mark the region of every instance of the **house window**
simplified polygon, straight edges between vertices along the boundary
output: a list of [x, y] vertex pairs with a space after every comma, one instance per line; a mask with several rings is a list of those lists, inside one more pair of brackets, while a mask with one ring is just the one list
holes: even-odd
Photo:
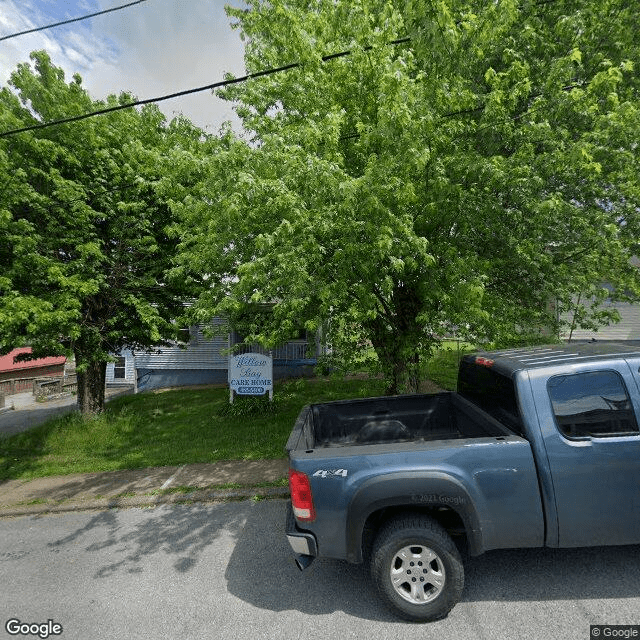
[[126, 361], [125, 357], [118, 357], [114, 365], [114, 379], [126, 379]]
[[638, 428], [632, 404], [621, 376], [616, 371], [599, 371], [579, 374], [557, 376], [549, 379], [548, 388], [557, 424], [561, 432], [569, 438], [584, 437], [599, 437], [617, 435], [638, 434]]
[[199, 334], [198, 326], [182, 326], [179, 330], [178, 343], [184, 345], [197, 343], [198, 339], [198, 332]]

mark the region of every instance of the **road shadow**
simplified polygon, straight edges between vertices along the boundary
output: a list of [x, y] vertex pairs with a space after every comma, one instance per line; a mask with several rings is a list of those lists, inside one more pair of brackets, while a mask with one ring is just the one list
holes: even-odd
[[364, 566], [323, 559], [315, 560], [307, 570], [300, 572], [295, 565], [292, 552], [284, 533], [286, 501], [271, 501], [257, 506], [267, 508], [255, 509], [249, 513], [230, 558], [225, 574], [228, 591], [233, 595], [257, 607], [277, 612], [294, 610], [313, 615], [325, 615], [340, 611], [368, 620], [386, 622], [397, 622], [396, 618], [381, 606], [369, 580], [368, 572]]
[[[392, 622], [397, 620], [380, 602], [365, 566], [327, 560], [317, 560], [303, 573], [294, 566], [293, 555], [284, 535], [285, 501], [270, 504], [268, 513], [251, 511], [242, 529], [227, 567], [225, 576], [230, 593], [257, 607], [277, 612], [293, 610], [315, 615], [340, 611], [367, 620]], [[640, 593], [640, 545], [624, 547], [604, 547], [566, 550], [540, 549], [493, 551], [477, 558], [465, 557], [466, 582], [462, 602], [503, 602], [596, 599], [638, 597]]]
[[[156, 555], [170, 555], [172, 568], [179, 574], [189, 574], [204, 557], [211, 563], [212, 545], [222, 537], [230, 555], [220, 559], [228, 593], [251, 605], [272, 612], [296, 611], [316, 616], [339, 612], [368, 621], [397, 622], [395, 616], [382, 605], [370, 580], [366, 566], [331, 560], [317, 560], [303, 573], [297, 569], [284, 534], [286, 500], [270, 500], [259, 502], [163, 506], [151, 511], [143, 520], [127, 518], [122, 510], [109, 510], [95, 514], [75, 530], [47, 545], [53, 553], [80, 547], [101, 555], [93, 578], [100, 580], [118, 574], [139, 574], [154, 567]], [[465, 558], [466, 582], [462, 602], [506, 602], [637, 598], [640, 594], [640, 547], [636, 546], [562, 550], [544, 549], [493, 551], [476, 558]]]
[[122, 521], [125, 511], [113, 509], [96, 513], [81, 527], [63, 537], [48, 544], [49, 551], [54, 553], [86, 544], [84, 551], [104, 554], [108, 561], [96, 571], [94, 578], [99, 579], [107, 578], [117, 573], [137, 574], [145, 571], [145, 563], [158, 554], [171, 555], [173, 568], [179, 573], [187, 573], [193, 569], [204, 552], [222, 535], [230, 535], [234, 538], [238, 537], [254, 503], [245, 503], [178, 505], [165, 506], [149, 510], [148, 517], [131, 527]]
[[466, 584], [463, 600], [468, 602], [495, 601], [515, 602], [521, 601], [579, 600], [638, 597], [640, 593], [640, 545], [565, 549], [527, 549], [491, 551], [481, 556], [465, 560]]

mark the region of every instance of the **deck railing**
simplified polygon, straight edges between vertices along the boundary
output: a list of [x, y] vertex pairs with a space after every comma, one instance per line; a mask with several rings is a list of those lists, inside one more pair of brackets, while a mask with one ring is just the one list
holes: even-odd
[[51, 395], [65, 393], [77, 393], [77, 380], [75, 374], [64, 378], [58, 377], [36, 377], [14, 378], [0, 381], [0, 393], [8, 396], [24, 392], [31, 391], [36, 398], [42, 398]]

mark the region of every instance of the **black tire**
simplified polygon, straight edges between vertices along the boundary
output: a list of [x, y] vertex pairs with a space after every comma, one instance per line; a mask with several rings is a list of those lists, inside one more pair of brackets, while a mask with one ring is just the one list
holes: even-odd
[[370, 563], [371, 575], [381, 597], [396, 614], [409, 621], [426, 622], [444, 618], [460, 599], [464, 586], [464, 571], [460, 554], [447, 532], [435, 521], [427, 516], [408, 515], [390, 521], [382, 527], [374, 543]]

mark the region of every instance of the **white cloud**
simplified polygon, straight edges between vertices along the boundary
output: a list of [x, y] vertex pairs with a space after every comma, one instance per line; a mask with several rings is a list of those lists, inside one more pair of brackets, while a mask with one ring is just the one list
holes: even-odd
[[[0, 42], [0, 83], [5, 84], [16, 63], [27, 61], [31, 50], [46, 49], [55, 64], [63, 68], [69, 79], [75, 72], [82, 76], [84, 85], [95, 99], [101, 99], [110, 94], [127, 90], [142, 100], [218, 82], [228, 70], [236, 75], [244, 74], [243, 49], [238, 32], [231, 30], [221, 0], [150, 0], [129, 8], [90, 19]], [[113, 1], [79, 0], [65, 3], [43, 0], [0, 0], [1, 33], [9, 33], [113, 7]], [[206, 92], [157, 104], [169, 118], [181, 112], [199, 126], [215, 133], [224, 120], [233, 120], [235, 128], [240, 128], [229, 104]]]

